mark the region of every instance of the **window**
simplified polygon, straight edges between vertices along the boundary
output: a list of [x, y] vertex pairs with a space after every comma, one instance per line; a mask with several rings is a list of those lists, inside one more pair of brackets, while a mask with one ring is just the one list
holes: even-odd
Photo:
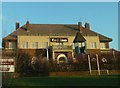
[[90, 48], [97, 48], [96, 43], [97, 42], [91, 42], [90, 44]]
[[100, 43], [100, 47], [101, 49], [105, 49], [106, 47], [105, 48], [105, 43]]
[[79, 47], [84, 47], [85, 46], [85, 42], [80, 43], [79, 44], [78, 43]]
[[14, 47], [15, 49], [15, 42], [9, 42], [9, 48], [13, 49]]
[[22, 45], [22, 48], [28, 48], [28, 42], [24, 42]]
[[32, 48], [38, 48], [38, 42], [33, 42], [32, 44]]
[[48, 48], [48, 42], [42, 42], [42, 48]]

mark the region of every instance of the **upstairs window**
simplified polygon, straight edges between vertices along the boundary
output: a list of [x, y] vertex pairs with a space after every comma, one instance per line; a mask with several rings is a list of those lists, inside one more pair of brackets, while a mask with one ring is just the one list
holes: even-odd
[[9, 47], [10, 49], [14, 49], [15, 47], [15, 42], [9, 42]]
[[28, 42], [24, 42], [22, 45], [22, 48], [28, 48]]
[[38, 42], [33, 42], [32, 44], [32, 48], [38, 48]]
[[90, 42], [90, 48], [93, 49], [97, 48], [96, 42]]
[[105, 49], [106, 48], [105, 43], [100, 43], [100, 47], [101, 49]]

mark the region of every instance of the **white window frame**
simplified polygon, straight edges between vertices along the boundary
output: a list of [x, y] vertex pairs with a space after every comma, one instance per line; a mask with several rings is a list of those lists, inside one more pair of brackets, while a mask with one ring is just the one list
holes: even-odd
[[28, 48], [28, 42], [23, 42], [22, 44], [22, 48]]
[[37, 49], [38, 47], [38, 42], [32, 42], [32, 48], [33, 48]]
[[97, 46], [96, 42], [90, 42], [90, 48], [92, 49], [96, 49], [97, 47]]
[[100, 49], [106, 49], [106, 47], [105, 43], [100, 43]]

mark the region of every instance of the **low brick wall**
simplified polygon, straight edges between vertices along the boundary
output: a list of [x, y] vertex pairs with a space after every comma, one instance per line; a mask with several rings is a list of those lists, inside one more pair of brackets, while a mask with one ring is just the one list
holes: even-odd
[[[75, 71], [73, 72], [51, 72], [50, 71], [49, 76], [89, 76], [90, 75], [89, 71]], [[109, 71], [109, 75], [120, 75], [120, 70], [109, 70], [108, 73]], [[97, 70], [93, 70], [92, 73], [92, 75], [98, 75], [98, 71]], [[102, 70], [100, 73], [102, 74], [100, 75], [107, 75], [107, 71], [103, 70], [105, 71]]]
[[51, 72], [50, 71], [49, 76], [79, 76], [82, 75], [80, 76], [85, 75], [89, 75], [89, 71], [78, 71], [74, 72]]
[[[73, 72], [49, 72], [49, 75], [47, 76], [90, 76], [90, 75], [89, 71], [75, 71]], [[18, 73], [2, 73], [2, 77], [4, 81], [4, 78], [14, 78], [21, 77], [23, 76]], [[109, 75], [120, 75], [120, 70], [109, 70]], [[41, 75], [38, 73], [39, 74], [35, 73], [36, 74], [32, 73], [30, 74], [26, 74], [26, 76], [31, 77], [40, 76], [44, 76], [42, 75]], [[92, 73], [93, 76], [97, 76], [98, 75], [98, 71], [97, 70], [93, 70]], [[106, 71], [101, 71], [101, 75], [107, 75]]]
[[109, 70], [109, 72], [112, 76], [112, 74], [118, 74], [116, 75], [120, 74], [120, 70]]

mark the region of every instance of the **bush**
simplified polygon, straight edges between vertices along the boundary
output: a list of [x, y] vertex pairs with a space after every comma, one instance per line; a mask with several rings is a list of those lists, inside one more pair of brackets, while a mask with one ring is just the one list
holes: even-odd
[[28, 73], [30, 69], [30, 60], [28, 55], [24, 53], [18, 53], [18, 55], [16, 59], [16, 72], [21, 73], [19, 74]]

